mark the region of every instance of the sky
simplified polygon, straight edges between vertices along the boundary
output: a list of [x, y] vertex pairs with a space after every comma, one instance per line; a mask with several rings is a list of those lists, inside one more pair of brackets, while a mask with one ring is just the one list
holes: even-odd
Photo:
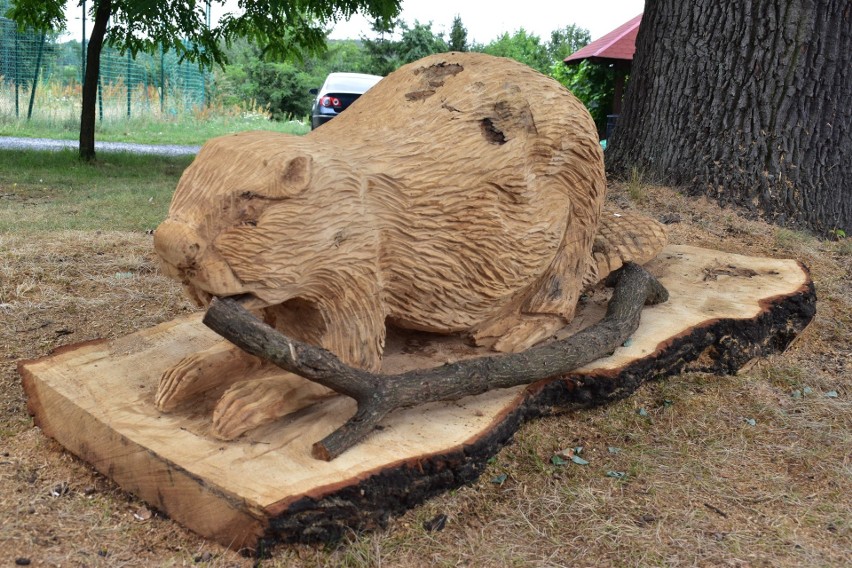
[[[549, 40], [551, 31], [573, 24], [589, 30], [592, 40], [598, 38], [643, 12], [645, 0], [557, 0], [524, 0], [520, 1], [468, 0], [403, 0], [401, 17], [410, 27], [417, 19], [422, 25], [431, 21], [433, 32], [443, 32], [446, 40], [451, 29], [454, 17], [458, 14], [468, 33], [468, 41], [486, 44], [500, 36], [504, 32], [512, 33], [521, 28], [540, 37], [544, 41]], [[330, 35], [332, 39], [356, 39], [363, 35], [372, 36], [368, 22], [363, 17], [357, 16], [348, 22], [338, 24]]]
[[[551, 31], [573, 24], [588, 30], [593, 41], [641, 13], [644, 8], [644, 0], [519, 0], [403, 0], [401, 18], [411, 27], [415, 21], [425, 24], [432, 21], [432, 32], [442, 33], [447, 40], [455, 16], [459, 15], [468, 33], [468, 42], [486, 44], [507, 32], [511, 34], [521, 28], [540, 37], [544, 42], [549, 40]], [[337, 23], [330, 35], [331, 39], [359, 39], [362, 35], [372, 38], [369, 22], [361, 16], [356, 15], [350, 21]], [[66, 9], [68, 16], [68, 35], [75, 38], [80, 37], [80, 9], [76, 2], [69, 2]], [[224, 7], [214, 3], [211, 10], [213, 22], [226, 11], [235, 9], [236, 1], [229, 0]], [[91, 22], [87, 22], [87, 36], [91, 30]]]

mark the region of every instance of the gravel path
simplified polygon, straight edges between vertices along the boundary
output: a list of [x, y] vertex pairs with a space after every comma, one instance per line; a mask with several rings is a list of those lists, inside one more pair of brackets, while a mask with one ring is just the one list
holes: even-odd
[[[116, 142], [95, 142], [96, 152], [124, 152], [170, 156], [187, 155], [194, 155], [200, 150], [200, 146], [172, 145], [158, 145]], [[78, 149], [79, 143], [75, 140], [59, 140], [39, 138], [0, 137], [0, 149], [60, 150], [65, 148]]]

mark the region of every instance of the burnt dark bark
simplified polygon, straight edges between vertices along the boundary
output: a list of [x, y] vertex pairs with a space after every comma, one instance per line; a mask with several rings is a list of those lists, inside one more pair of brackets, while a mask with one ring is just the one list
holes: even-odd
[[453, 400], [499, 388], [506, 388], [562, 375], [609, 354], [631, 336], [638, 326], [643, 304], [664, 302], [669, 294], [656, 279], [638, 265], [628, 263], [617, 273], [617, 283], [604, 320], [565, 339], [533, 347], [520, 353], [465, 360], [431, 369], [417, 370], [395, 375], [380, 375], [347, 366], [327, 350], [288, 338], [256, 318], [232, 299], [213, 300], [204, 318], [206, 325], [245, 351], [269, 361], [283, 368], [355, 399], [358, 404], [357, 413], [340, 428], [312, 447], [314, 457], [328, 461], [339, 455], [368, 435], [388, 413], [396, 409], [437, 401]]
[[635, 169], [652, 181], [684, 187], [692, 194], [706, 194], [722, 203], [744, 207], [778, 224], [808, 227], [823, 237], [838, 229], [852, 233], [852, 96], [852, 5], [846, 0], [791, 0], [787, 2], [647, 0], [623, 111], [606, 153], [607, 170], [616, 177], [629, 175]]
[[112, 12], [111, 0], [101, 0], [97, 2], [93, 27], [87, 46], [85, 75], [82, 92], [82, 103], [79, 148], [80, 157], [85, 160], [93, 160], [95, 156], [95, 133], [97, 90], [100, 64], [100, 59], [108, 22]]

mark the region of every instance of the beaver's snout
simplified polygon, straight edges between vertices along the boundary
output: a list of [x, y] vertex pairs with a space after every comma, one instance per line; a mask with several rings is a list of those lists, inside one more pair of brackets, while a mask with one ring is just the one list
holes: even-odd
[[162, 260], [162, 269], [166, 275], [179, 281], [186, 285], [191, 298], [201, 305], [206, 305], [212, 296], [233, 296], [245, 292], [244, 285], [235, 275], [226, 261], [218, 254], [213, 246], [209, 246], [192, 226], [169, 217], [156, 230], [154, 236], [154, 248]]
[[163, 260], [174, 268], [185, 270], [194, 267], [206, 248], [205, 244], [196, 232], [186, 224], [167, 219], [156, 230], [154, 236], [154, 246], [156, 251]]

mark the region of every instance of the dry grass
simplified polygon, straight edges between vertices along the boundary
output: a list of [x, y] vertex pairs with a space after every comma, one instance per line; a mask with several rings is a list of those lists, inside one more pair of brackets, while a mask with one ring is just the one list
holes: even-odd
[[[671, 241], [756, 255], [797, 258], [810, 267], [819, 299], [816, 319], [787, 353], [763, 360], [738, 376], [683, 375], [645, 386], [630, 399], [596, 410], [539, 420], [524, 426], [475, 484], [444, 494], [392, 521], [386, 530], [352, 537], [332, 546], [277, 546], [261, 566], [852, 566], [852, 407], [852, 289], [852, 251], [849, 242], [829, 242], [748, 219], [701, 200], [688, 199], [668, 189], [634, 185], [614, 187], [611, 200], [624, 207], [638, 207], [671, 220]], [[23, 236], [0, 234], [0, 344], [0, 564], [11, 565], [20, 556], [42, 566], [251, 566], [253, 561], [205, 541], [155, 513], [150, 518], [142, 504], [33, 429], [15, 367], [17, 360], [42, 356], [58, 346], [99, 337], [118, 337], [192, 309], [175, 286], [156, 274], [149, 236], [139, 233], [54, 232]], [[548, 460], [555, 450], [582, 445], [589, 465], [554, 466]], [[422, 524], [439, 514], [448, 515], [446, 529], [428, 533]], [[509, 476], [502, 485], [491, 482], [499, 473]], [[606, 476], [607, 471], [625, 472], [622, 480]]]

